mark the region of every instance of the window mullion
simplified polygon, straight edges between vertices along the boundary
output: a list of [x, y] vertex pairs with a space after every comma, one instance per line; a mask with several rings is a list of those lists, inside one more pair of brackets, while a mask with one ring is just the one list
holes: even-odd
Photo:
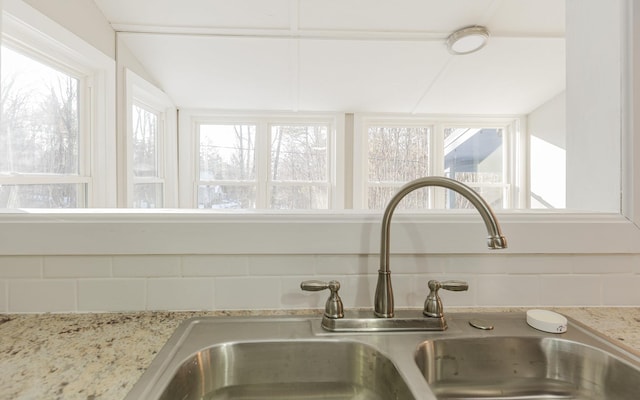
[[[430, 175], [440, 176], [444, 176], [445, 172], [444, 137], [444, 125], [441, 123], [435, 123], [431, 133], [431, 145], [429, 146], [431, 163], [430, 168], [431, 172]], [[430, 194], [430, 207], [433, 208], [440, 209], [445, 208], [445, 194], [444, 190], [437, 190], [433, 187], [429, 188]]]
[[267, 121], [263, 119], [257, 125], [255, 150], [256, 164], [256, 209], [264, 209], [268, 208], [269, 204], [268, 198], [271, 191], [270, 185], [271, 181], [270, 177], [271, 139], [270, 126]]
[[[91, 164], [91, 149], [93, 148], [95, 120], [92, 110], [94, 110], [93, 97], [94, 96], [93, 83], [89, 78], [84, 77], [79, 80], [80, 89], [78, 102], [80, 106], [78, 114], [79, 122], [79, 139], [80, 143], [79, 160], [79, 176], [94, 178], [98, 171], [95, 171]], [[105, 199], [100, 199], [92, 190], [98, 186], [93, 184], [86, 192], [85, 204], [89, 207], [94, 207], [98, 204], [102, 203]]]

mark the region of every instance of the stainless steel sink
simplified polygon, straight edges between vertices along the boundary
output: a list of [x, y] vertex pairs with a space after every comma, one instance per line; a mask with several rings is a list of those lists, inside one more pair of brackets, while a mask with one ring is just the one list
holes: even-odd
[[419, 346], [415, 356], [416, 362], [438, 399], [631, 399], [640, 397], [640, 370], [608, 352], [579, 342], [553, 337], [487, 337], [452, 339], [429, 340]]
[[182, 363], [159, 398], [164, 400], [177, 399], [185, 400], [206, 399], [316, 399], [320, 398], [341, 399], [413, 399], [412, 394], [392, 362], [373, 347], [358, 342], [319, 340], [290, 340], [292, 341], [225, 343], [200, 351]]
[[[640, 354], [617, 345], [570, 318], [567, 332], [560, 334], [544, 333], [527, 326], [524, 312], [508, 313], [449, 313], [447, 317], [448, 330], [441, 332], [385, 332], [334, 333], [323, 330], [318, 317], [295, 317], [199, 318], [186, 321], [179, 327], [128, 395], [126, 400], [257, 399], [389, 399], [412, 400], [463, 399], [594, 399], [637, 400], [640, 392]], [[479, 330], [468, 324], [471, 319], [481, 319], [494, 326], [494, 330]]]

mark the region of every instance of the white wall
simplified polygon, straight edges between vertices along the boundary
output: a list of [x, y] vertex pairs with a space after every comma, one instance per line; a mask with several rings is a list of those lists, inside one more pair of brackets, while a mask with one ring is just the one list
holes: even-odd
[[562, 149], [566, 149], [566, 104], [567, 100], [566, 95], [566, 91], [565, 91], [550, 99], [535, 110], [527, 115], [527, 131], [529, 135], [535, 136], [553, 145]]
[[[154, 77], [150, 75], [143, 65], [139, 61], [133, 53], [129, 49], [124, 41], [117, 39], [117, 50], [118, 72], [118, 77], [124, 77], [124, 70], [128, 69], [134, 72], [138, 75], [157, 87], [160, 87]], [[122, 84], [123, 78], [119, 80], [119, 84]]]
[[111, 58], [115, 60], [115, 32], [111, 27], [109, 23], [101, 12], [92, 0], [65, 0], [63, 5], [60, 1], [42, 0], [24, 0], [24, 2], [43, 13], [56, 22], [83, 39], [98, 49]]
[[543, 208], [566, 208], [566, 92], [563, 92], [542, 105], [527, 116], [527, 132], [529, 136], [529, 181], [531, 193], [530, 208], [534, 209]]
[[[615, 212], [620, 210], [621, 189], [620, 174], [622, 89], [621, 85], [624, 42], [620, 19], [624, 14], [622, 1], [581, 0], [566, 0], [567, 98], [567, 208], [574, 210]], [[596, 30], [594, 21], [598, 21]]]

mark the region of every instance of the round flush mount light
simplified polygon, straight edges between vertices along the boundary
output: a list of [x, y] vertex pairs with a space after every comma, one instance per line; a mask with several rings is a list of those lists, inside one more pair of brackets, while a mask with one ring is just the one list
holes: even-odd
[[447, 40], [447, 46], [450, 53], [458, 55], [469, 54], [479, 50], [486, 45], [489, 37], [489, 32], [484, 26], [471, 26], [469, 27], [463, 28], [452, 33]]

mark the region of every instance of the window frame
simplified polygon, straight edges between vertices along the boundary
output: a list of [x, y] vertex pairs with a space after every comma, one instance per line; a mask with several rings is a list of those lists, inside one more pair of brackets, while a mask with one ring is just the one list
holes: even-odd
[[[517, 209], [526, 207], [524, 200], [528, 191], [526, 169], [522, 167], [526, 164], [527, 144], [524, 117], [519, 115], [485, 117], [487, 116], [452, 116], [406, 115], [375, 113], [355, 114], [354, 123], [354, 153], [353, 157], [354, 173], [353, 208], [357, 210], [368, 210], [367, 196], [369, 185], [368, 160], [368, 129], [372, 126], [407, 127], [429, 127], [430, 170], [432, 175], [444, 176], [444, 129], [451, 127], [464, 127], [473, 128], [482, 127], [503, 129], [505, 133], [503, 140], [504, 182], [509, 188], [507, 193], [509, 209]], [[435, 191], [431, 187], [430, 208], [443, 209], [445, 202], [445, 194], [442, 190], [439, 195], [434, 195]], [[398, 187], [407, 182], [387, 183], [391, 187]]]
[[[329, 210], [340, 210], [344, 205], [344, 144], [337, 145], [339, 139], [343, 144], [344, 115], [332, 113], [287, 113], [277, 112], [271, 113], [215, 112], [203, 110], [179, 110], [179, 134], [180, 208], [197, 208], [198, 186], [202, 183], [199, 179], [199, 126], [205, 124], [239, 124], [256, 126], [255, 150], [256, 176], [256, 210], [263, 212], [270, 212], [268, 198], [271, 186], [278, 183], [272, 181], [270, 173], [271, 135], [271, 127], [275, 125], [329, 125], [328, 138], [328, 196]], [[250, 183], [219, 181], [223, 183], [231, 183], [241, 185]]]
[[114, 207], [116, 203], [115, 144], [115, 120], [109, 116], [115, 115], [115, 62], [106, 55], [52, 21], [44, 18], [36, 11], [22, 2], [7, 1], [3, 3], [1, 32], [2, 42], [24, 54], [63, 72], [76, 76], [80, 81], [79, 94], [79, 176], [54, 176], [34, 175], [16, 179], [20, 183], [87, 183], [86, 200], [83, 208], [106, 207]]
[[[334, 204], [336, 200], [333, 195], [334, 191], [334, 182], [335, 158], [335, 147], [333, 144], [335, 141], [335, 122], [324, 119], [306, 119], [299, 121], [296, 119], [289, 119], [283, 120], [279, 118], [267, 123], [267, 137], [268, 145], [267, 156], [266, 197], [266, 208], [273, 209], [269, 201], [273, 191], [277, 186], [284, 187], [289, 185], [309, 187], [320, 186], [326, 187], [327, 191], [327, 210], [335, 209]], [[273, 126], [327, 126], [327, 148], [326, 161], [327, 165], [326, 176], [326, 181], [305, 181], [283, 180], [273, 180], [272, 159]], [[311, 211], [305, 209], [301, 211]]]
[[[193, 197], [194, 204], [189, 208], [201, 209], [198, 206], [198, 194], [200, 185], [230, 185], [242, 187], [254, 187], [256, 196], [255, 202], [257, 210], [265, 208], [265, 186], [258, 183], [268, 174], [264, 169], [265, 160], [266, 155], [258, 150], [265, 148], [267, 139], [259, 133], [262, 129], [260, 120], [248, 119], [237, 120], [224, 118], [220, 120], [216, 118], [213, 119], [207, 118], [195, 121], [193, 135], [195, 138], [193, 151], [192, 155], [185, 156], [193, 159], [194, 174]], [[202, 180], [200, 174], [200, 127], [203, 125], [238, 125], [255, 127], [254, 148], [254, 159], [255, 175], [253, 180], [234, 180], [222, 179]]]
[[[138, 183], [162, 183], [162, 207], [157, 208], [169, 208], [178, 206], [177, 179], [177, 134], [176, 117], [177, 109], [167, 94], [131, 70], [125, 68], [125, 104], [126, 126], [123, 130], [126, 136], [121, 139], [124, 144], [123, 152], [120, 156], [121, 185], [119, 184], [119, 202], [122, 207], [133, 208], [133, 201], [134, 185]], [[134, 104], [158, 116], [157, 139], [156, 147], [157, 153], [158, 176], [141, 178], [135, 177], [133, 173], [133, 120], [132, 109]]]
[[37, 48], [25, 44], [8, 34], [3, 34], [1, 45], [22, 56], [29, 58], [35, 62], [59, 72], [77, 81], [78, 111], [78, 139], [77, 174], [20, 173], [7, 175], [0, 175], [0, 184], [15, 185], [21, 186], [26, 185], [41, 185], [70, 184], [83, 185], [85, 189], [78, 192], [79, 205], [71, 208], [90, 208], [94, 200], [91, 195], [93, 183], [91, 172], [91, 143], [93, 134], [89, 121], [91, 120], [92, 108], [91, 100], [92, 82], [91, 72], [77, 63], [63, 58], [56, 54], [49, 53], [47, 48], [42, 49], [39, 43]]

